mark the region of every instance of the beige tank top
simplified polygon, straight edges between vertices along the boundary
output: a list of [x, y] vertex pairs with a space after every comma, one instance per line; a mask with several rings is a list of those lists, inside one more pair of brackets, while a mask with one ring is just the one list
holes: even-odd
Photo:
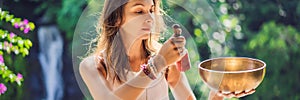
[[[137, 100], [169, 100], [168, 91], [168, 84], [166, 79], [165, 78], [165, 73], [163, 73], [167, 71], [162, 71], [158, 76], [157, 74], [157, 79], [153, 80], [150, 84], [143, 92], [138, 98]], [[138, 73], [139, 72], [128, 71], [127, 78], [129, 79], [135, 77]], [[99, 56], [96, 56], [98, 65], [100, 63], [105, 64], [106, 60]], [[114, 84], [112, 87], [112, 82], [108, 82], [113, 90], [122, 84]], [[111, 80], [113, 79], [108, 77], [106, 80]], [[106, 56], [104, 55], [103, 55], [104, 57]], [[116, 83], [118, 83], [117, 81]]]

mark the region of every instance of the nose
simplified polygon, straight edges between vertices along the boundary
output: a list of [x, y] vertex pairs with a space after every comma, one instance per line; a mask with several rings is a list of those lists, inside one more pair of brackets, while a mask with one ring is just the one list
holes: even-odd
[[154, 19], [154, 14], [152, 13], [151, 13], [147, 14], [147, 16], [145, 22], [151, 24], [153, 23]]

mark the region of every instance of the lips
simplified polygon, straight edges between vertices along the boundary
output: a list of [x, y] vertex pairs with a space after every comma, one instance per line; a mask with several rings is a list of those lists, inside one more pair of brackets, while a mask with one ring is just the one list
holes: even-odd
[[142, 28], [143, 31], [146, 31], [150, 32], [151, 30], [151, 28]]

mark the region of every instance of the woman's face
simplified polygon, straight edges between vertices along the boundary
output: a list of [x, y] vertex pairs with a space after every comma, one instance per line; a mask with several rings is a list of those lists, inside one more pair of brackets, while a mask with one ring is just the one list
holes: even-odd
[[125, 18], [122, 25], [121, 24], [122, 35], [125, 35], [126, 38], [135, 39], [145, 39], [149, 38], [149, 35], [152, 29], [154, 22], [154, 5], [153, 0], [129, 0], [124, 9], [124, 14]]

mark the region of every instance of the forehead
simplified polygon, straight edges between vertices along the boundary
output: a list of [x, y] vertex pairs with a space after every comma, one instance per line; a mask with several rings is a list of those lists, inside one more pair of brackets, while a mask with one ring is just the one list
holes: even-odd
[[137, 4], [150, 5], [154, 5], [154, 4], [153, 0], [129, 0], [128, 3], [128, 4], [133, 5]]

